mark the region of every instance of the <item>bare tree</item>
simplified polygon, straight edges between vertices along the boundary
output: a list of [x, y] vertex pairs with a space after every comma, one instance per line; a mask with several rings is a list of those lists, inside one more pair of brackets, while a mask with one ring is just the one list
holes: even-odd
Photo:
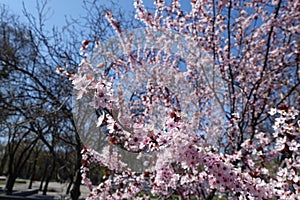
[[[46, 194], [49, 181], [56, 176], [55, 171], [60, 168], [61, 154], [56, 150], [61, 147], [71, 152], [75, 159], [69, 161], [68, 166], [72, 165], [69, 170], [72, 175], [70, 189], [71, 199], [78, 199], [80, 195], [81, 176], [80, 169], [82, 162], [81, 156], [82, 142], [79, 134], [78, 123], [73, 115], [72, 88], [69, 78], [55, 72], [57, 68], [63, 68], [69, 73], [75, 73], [82, 58], [79, 54], [82, 39], [100, 40], [107, 39], [112, 35], [114, 30], [109, 26], [104, 13], [109, 7], [104, 7], [96, 1], [85, 1], [83, 10], [86, 15], [76, 19], [69, 19], [61, 31], [55, 27], [50, 31], [45, 26], [48, 15], [47, 1], [37, 1], [37, 15], [33, 15], [26, 10], [26, 6], [24, 3], [24, 14], [28, 20], [28, 24], [20, 23], [17, 16], [9, 13], [5, 7], [1, 7], [0, 14], [0, 46], [2, 50], [0, 54], [0, 66], [1, 72], [0, 94], [1, 126], [1, 136], [8, 141], [1, 162], [1, 169], [12, 165], [7, 172], [10, 176], [7, 182], [7, 191], [12, 192], [14, 180], [20, 175], [23, 166], [29, 166], [26, 159], [30, 157], [37, 143], [42, 141], [51, 156], [49, 172], [45, 178], [43, 193]], [[131, 20], [124, 21], [124, 27], [134, 27], [139, 25]], [[116, 14], [117, 19], [123, 19], [124, 13], [120, 10]], [[83, 116], [82, 120], [93, 120], [96, 116]], [[115, 6], [110, 8], [116, 10], [120, 9]], [[42, 171], [41, 166], [36, 167]]]
[[[11, 193], [15, 179], [19, 174], [34, 146], [39, 139], [44, 142], [53, 156], [52, 168], [46, 182], [48, 183], [55, 169], [55, 154], [54, 150], [57, 140], [67, 133], [70, 139], [69, 143], [74, 141], [73, 137], [76, 130], [72, 120], [71, 103], [67, 104], [70, 100], [72, 95], [67, 78], [60, 75], [55, 72], [58, 61], [54, 59], [54, 54], [49, 55], [46, 51], [48, 46], [42, 45], [47, 38], [40, 38], [35, 29], [31, 30], [26, 26], [18, 22], [14, 16], [10, 17], [4, 8], [1, 12], [1, 31], [0, 36], [2, 52], [0, 56], [1, 68], [9, 74], [1, 84], [1, 109], [6, 110], [8, 117], [1, 123], [6, 124], [6, 131], [3, 136], [8, 140], [8, 145], [7, 152], [9, 159], [8, 166], [8, 172], [9, 176], [6, 188], [9, 194]], [[45, 194], [47, 190], [47, 185], [46, 183], [44, 193]], [[77, 138], [77, 145], [81, 141]], [[14, 153], [21, 151], [19, 154]]]

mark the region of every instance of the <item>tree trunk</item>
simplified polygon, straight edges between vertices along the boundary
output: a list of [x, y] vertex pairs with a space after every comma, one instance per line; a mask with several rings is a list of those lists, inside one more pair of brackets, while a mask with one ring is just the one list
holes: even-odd
[[53, 174], [54, 173], [56, 160], [55, 155], [53, 155], [52, 167], [51, 165], [50, 168], [51, 166], [51, 170], [46, 179], [46, 180], [43, 191], [43, 195], [46, 195], [47, 194], [48, 186]]
[[8, 158], [8, 153], [7, 155], [6, 149], [3, 157], [1, 160], [0, 169], [0, 175], [3, 175], [3, 171], [7, 162]]
[[80, 191], [81, 179], [81, 175], [80, 170], [77, 170], [76, 173], [75, 177], [75, 181], [73, 185], [73, 187], [70, 193], [71, 195], [71, 199], [74, 200], [78, 200], [81, 193]]
[[32, 189], [32, 185], [35, 177], [36, 167], [37, 161], [37, 157], [34, 161], [33, 168], [30, 179], [30, 183], [29, 184], [28, 189]]
[[7, 177], [6, 184], [5, 188], [6, 192], [7, 195], [11, 195], [13, 190], [14, 184], [16, 180], [17, 177], [13, 175], [8, 175]]
[[42, 191], [44, 180], [45, 178], [44, 175], [40, 183], [39, 190], [40, 191]]
[[39, 191], [42, 191], [43, 189], [43, 184], [46, 178], [48, 169], [48, 160], [45, 165], [43, 176], [40, 184]]
[[41, 194], [46, 195], [47, 195], [48, 186], [50, 179], [49, 175], [46, 179], [45, 184], [43, 189], [43, 193]]
[[70, 193], [71, 187], [74, 181], [73, 178], [75, 177], [71, 176], [70, 177], [70, 183], [69, 183], [66, 191], [66, 195], [68, 195]]
[[77, 146], [76, 145], [77, 156], [75, 170], [75, 180], [73, 186], [73, 187], [70, 193], [71, 193], [71, 199], [74, 200], [78, 200], [81, 193], [80, 192], [81, 179], [82, 180], [80, 169], [82, 164], [82, 157], [81, 153], [82, 147], [81, 141], [79, 136], [77, 132], [76, 134], [76, 138]]
[[33, 167], [33, 163], [29, 163], [29, 167], [27, 164], [26, 169], [27, 167], [26, 172], [26, 174], [24, 176], [25, 179], [29, 179], [31, 176], [32, 169]]

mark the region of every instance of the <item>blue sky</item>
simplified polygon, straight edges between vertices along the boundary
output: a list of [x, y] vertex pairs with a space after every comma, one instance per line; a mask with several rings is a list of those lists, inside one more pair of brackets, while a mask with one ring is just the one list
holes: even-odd
[[[70, 16], [76, 18], [82, 14], [82, 12], [83, 0], [48, 0], [48, 4], [47, 4], [50, 9], [50, 11], [48, 15], [49, 18], [47, 26], [52, 27], [55, 25], [57, 26], [61, 26], [64, 24], [66, 16]], [[0, 4], [4, 4], [8, 6], [9, 10], [13, 13], [20, 14], [18, 15], [22, 16], [22, 12], [23, 8], [22, 2], [24, 2], [26, 9], [31, 13], [35, 15], [37, 11], [36, 6], [36, 0], [0, 0]], [[115, 2], [118, 2], [120, 6], [126, 10], [134, 9], [133, 8], [133, 0], [118, 0]], [[109, 1], [102, 0], [98, 0], [104, 3]], [[21, 17], [21, 20], [25, 20], [25, 18]]]
[[[82, 6], [81, 0], [48, 0], [48, 5], [50, 9], [49, 16], [49, 26], [57, 25], [60, 26], [64, 23], [65, 17], [66, 15], [75, 16], [79, 14]], [[1, 3], [7, 5], [9, 9], [10, 10], [14, 13], [18, 14], [21, 16], [24, 14], [22, 12], [23, 8], [22, 2], [24, 2], [26, 8], [30, 13], [35, 14], [37, 13], [36, 4], [36, 0], [0, 0]], [[20, 19], [25, 20], [25, 18], [21, 17], [22, 18]]]
[[[66, 15], [75, 18], [79, 17], [82, 13], [83, 0], [48, 0], [48, 4], [47, 4], [50, 9], [48, 16], [49, 18], [47, 26], [48, 28], [52, 28], [54, 25], [60, 27], [64, 25]], [[9, 10], [14, 13], [19, 14], [21, 17], [23, 8], [22, 2], [24, 2], [26, 8], [30, 13], [35, 14], [37, 13], [36, 4], [36, 0], [0, 0], [0, 4], [4, 4], [8, 6]], [[126, 11], [133, 9], [133, 4], [134, 0], [115, 0], [119, 5], [122, 8]], [[180, 0], [181, 3], [186, 9], [189, 4], [190, 0]], [[143, 0], [148, 5], [153, 5], [153, 0]], [[100, 0], [98, 1], [105, 4], [110, 1], [104, 0]], [[25, 21], [24, 16], [20, 19]]]

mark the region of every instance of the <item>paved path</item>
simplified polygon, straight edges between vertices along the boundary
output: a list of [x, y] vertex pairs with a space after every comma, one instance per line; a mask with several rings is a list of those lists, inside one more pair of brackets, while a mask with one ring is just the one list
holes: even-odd
[[[56, 182], [50, 182], [48, 186], [48, 191], [46, 196], [41, 194], [43, 193], [40, 191], [39, 190], [38, 194], [32, 195], [27, 198], [22, 197], [21, 199], [42, 199], [47, 200], [45, 199], [54, 200], [66, 200], [70, 199], [68, 195], [66, 195], [66, 191], [67, 189], [68, 183], [63, 183], [63, 184]], [[14, 189], [15, 190], [20, 191], [24, 191], [28, 190], [29, 181], [27, 179], [26, 184], [15, 184]], [[82, 185], [81, 184], [80, 190], [81, 188], [81, 194], [80, 199], [85, 199], [89, 192], [86, 186]], [[39, 181], [35, 181], [33, 184], [32, 189], [39, 189], [40, 183]], [[0, 184], [0, 188], [3, 189], [4, 187], [5, 186]], [[3, 198], [3, 194], [2, 196], [2, 200], [6, 198]], [[19, 198], [14, 198], [17, 199]], [[0, 198], [1, 199], [1, 195]]]

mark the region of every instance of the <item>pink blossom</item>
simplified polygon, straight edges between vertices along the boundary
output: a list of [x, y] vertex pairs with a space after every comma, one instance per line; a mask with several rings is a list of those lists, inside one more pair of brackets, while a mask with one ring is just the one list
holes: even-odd
[[[296, 29], [300, 14], [296, 4], [291, 1], [258, 1], [248, 2], [191, 0], [191, 11], [182, 11], [179, 1], [155, 1], [155, 12], [146, 9], [142, 1], [138, 0], [134, 3], [137, 18], [145, 24], [145, 29], [135, 32], [123, 31], [111, 12], [106, 12], [106, 17], [117, 33], [116, 46], [120, 54], [108, 48], [106, 53], [96, 49], [101, 56], [113, 63], [108, 75], [103, 64], [92, 63], [87, 55], [81, 64], [78, 74], [73, 77], [73, 84], [80, 98], [91, 92], [94, 98], [92, 107], [104, 110], [96, 125], [102, 127], [109, 142], [100, 153], [88, 148], [83, 149], [83, 164], [82, 171], [83, 181], [91, 188], [93, 187], [88, 177], [90, 161], [110, 169], [113, 173], [91, 191], [90, 199], [136, 199], [142, 194], [164, 199], [177, 196], [187, 199], [199, 198], [203, 199], [221, 196], [230, 199], [286, 199], [296, 197], [298, 190], [300, 161], [299, 150], [299, 128], [297, 100], [299, 81], [295, 67], [299, 65]], [[118, 149], [137, 155], [141, 163], [138, 173], [129, 168]], [[88, 52], [88, 42], [84, 41], [84, 53]]]

